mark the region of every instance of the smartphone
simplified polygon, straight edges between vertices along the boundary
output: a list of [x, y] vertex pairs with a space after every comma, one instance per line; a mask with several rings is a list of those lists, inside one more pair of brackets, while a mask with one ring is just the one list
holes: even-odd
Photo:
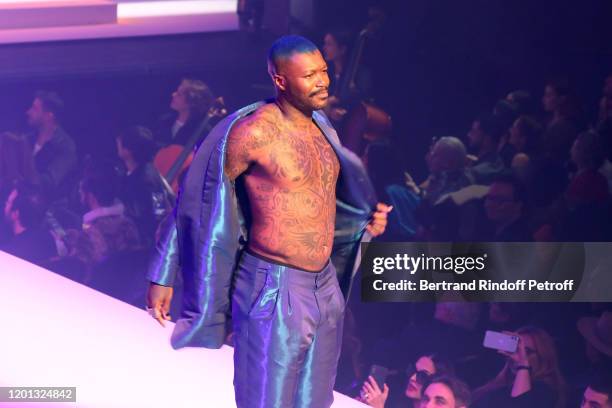
[[382, 391], [387, 377], [389, 373], [389, 369], [385, 367], [374, 364], [374, 365], [371, 366], [370, 370], [369, 375], [373, 377], [380, 389]]
[[506, 352], [513, 353], [517, 350], [519, 338], [519, 336], [506, 334], [494, 331], [486, 331], [483, 343], [483, 346], [489, 348]]

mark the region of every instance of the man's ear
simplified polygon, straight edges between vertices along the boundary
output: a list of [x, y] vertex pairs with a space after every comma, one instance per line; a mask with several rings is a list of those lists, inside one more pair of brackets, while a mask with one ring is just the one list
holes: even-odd
[[272, 79], [277, 89], [284, 91], [286, 90], [286, 78], [282, 75], [274, 73], [273, 75], [272, 73]]

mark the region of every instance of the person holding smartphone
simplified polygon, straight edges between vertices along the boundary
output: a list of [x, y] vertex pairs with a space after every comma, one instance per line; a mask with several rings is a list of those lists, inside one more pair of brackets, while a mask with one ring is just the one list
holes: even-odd
[[553, 340], [549, 334], [541, 328], [533, 327], [525, 327], [508, 334], [520, 336], [515, 352], [498, 351], [506, 357], [506, 363], [500, 373], [493, 379], [479, 388], [474, 393], [475, 407], [517, 408], [548, 407], [563, 407], [565, 400], [565, 389], [564, 380], [559, 369], [558, 358]]
[[[454, 373], [454, 369], [448, 361], [437, 354], [433, 353], [424, 355], [418, 358], [414, 364], [406, 370], [408, 381], [403, 395], [410, 400], [405, 407], [412, 408], [419, 408], [422, 395], [423, 386], [433, 375], [450, 375]], [[363, 385], [360, 396], [358, 399], [372, 407], [379, 408], [384, 408], [389, 394], [389, 388], [385, 383], [381, 387], [373, 377], [370, 375]]]

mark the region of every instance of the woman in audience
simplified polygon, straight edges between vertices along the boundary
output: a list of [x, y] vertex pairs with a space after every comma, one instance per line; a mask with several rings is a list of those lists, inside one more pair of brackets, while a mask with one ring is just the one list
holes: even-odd
[[147, 247], [152, 247], [155, 240], [155, 232], [159, 223], [171, 209], [173, 199], [167, 186], [159, 173], [152, 164], [152, 160], [155, 148], [151, 132], [147, 128], [140, 126], [132, 126], [121, 132], [116, 138], [118, 156], [125, 164], [126, 174], [121, 178], [118, 197], [125, 207], [125, 215], [131, 218], [136, 224], [142, 243]]
[[575, 92], [570, 86], [567, 80], [559, 79], [550, 81], [546, 85], [542, 102], [545, 111], [551, 115], [548, 121], [543, 137], [542, 150], [546, 158], [557, 165], [562, 165], [568, 158], [568, 154], [573, 142], [576, 137], [581, 126], [582, 114], [582, 110]]
[[506, 356], [507, 361], [500, 373], [493, 379], [475, 391], [474, 398], [476, 402], [475, 407], [515, 408], [550, 407], [560, 408], [565, 406], [565, 387], [563, 378], [560, 372], [555, 345], [550, 335], [542, 329], [535, 327], [525, 327], [518, 330], [516, 334], [520, 337], [517, 349], [514, 353], [499, 352]]
[[154, 130], [153, 134], [156, 142], [162, 146], [173, 145], [185, 145], [196, 131], [205, 117], [213, 102], [213, 95], [208, 86], [201, 80], [185, 78], [181, 82], [176, 90], [172, 93], [171, 98], [170, 107], [173, 112], [162, 116]]
[[[407, 370], [408, 381], [403, 395], [410, 401], [406, 404], [406, 408], [418, 408], [422, 397], [423, 385], [430, 380], [433, 375], [452, 375], [455, 371], [450, 363], [436, 354], [427, 354], [418, 358], [414, 365]], [[370, 406], [377, 408], [384, 408], [389, 394], [389, 388], [385, 383], [382, 390], [371, 375], [364, 383], [361, 391], [360, 400]]]
[[600, 142], [599, 135], [593, 131], [588, 131], [580, 134], [573, 144], [570, 153], [571, 161], [575, 165], [577, 170], [566, 192], [566, 199], [570, 207], [574, 207], [581, 204], [600, 203], [606, 202], [609, 198], [608, 185], [606, 178], [598, 171], [605, 160], [605, 154], [603, 150], [603, 146]]
[[580, 134], [572, 146], [570, 154], [572, 162], [576, 169], [565, 192], [562, 197], [551, 210], [549, 219], [546, 225], [540, 229], [541, 235], [545, 232], [549, 234], [548, 240], [573, 241], [607, 241], [612, 234], [609, 224], [604, 221], [608, 218], [610, 199], [607, 179], [599, 171], [604, 159], [604, 152], [597, 133], [593, 131], [588, 131]]
[[512, 148], [514, 155], [521, 153], [526, 154], [530, 159], [536, 153], [536, 149], [542, 134], [543, 129], [539, 122], [533, 118], [528, 116], [521, 116], [517, 119], [516, 119], [510, 129], [508, 143]]

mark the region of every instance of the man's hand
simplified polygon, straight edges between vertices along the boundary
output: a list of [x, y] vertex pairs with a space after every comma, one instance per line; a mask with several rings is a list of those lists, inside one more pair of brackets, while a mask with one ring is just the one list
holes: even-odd
[[394, 207], [382, 203], [378, 203], [376, 207], [376, 212], [373, 213], [372, 219], [368, 225], [367, 224], [366, 229], [374, 238], [384, 233], [387, 223], [387, 215]]
[[164, 328], [165, 326], [164, 321], [171, 319], [169, 312], [171, 301], [173, 294], [173, 288], [160, 285], [151, 282], [148, 290], [146, 302], [147, 302], [147, 309], [154, 319], [156, 319]]

